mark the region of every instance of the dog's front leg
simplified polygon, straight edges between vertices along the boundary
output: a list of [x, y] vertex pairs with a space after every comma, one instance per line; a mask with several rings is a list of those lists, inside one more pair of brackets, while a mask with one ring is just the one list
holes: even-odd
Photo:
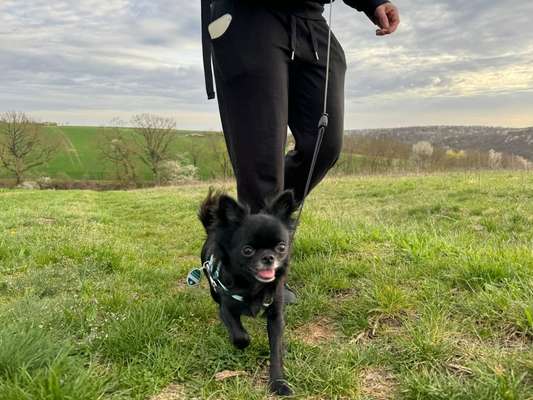
[[243, 349], [247, 347], [250, 343], [250, 338], [247, 332], [243, 326], [240, 318], [240, 314], [233, 311], [223, 303], [222, 303], [220, 307], [220, 315], [221, 319], [224, 323], [228, 330], [232, 344], [239, 349]]
[[283, 365], [283, 332], [284, 328], [283, 305], [283, 282], [280, 282], [277, 287], [273, 302], [267, 310], [267, 326], [270, 348], [270, 387], [273, 392], [279, 395], [287, 396], [293, 393], [284, 378]]

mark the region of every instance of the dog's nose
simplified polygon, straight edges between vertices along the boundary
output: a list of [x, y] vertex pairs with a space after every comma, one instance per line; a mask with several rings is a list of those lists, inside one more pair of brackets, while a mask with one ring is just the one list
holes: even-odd
[[272, 255], [266, 255], [262, 257], [262, 262], [267, 265], [269, 265], [273, 264], [274, 260], [274, 256]]

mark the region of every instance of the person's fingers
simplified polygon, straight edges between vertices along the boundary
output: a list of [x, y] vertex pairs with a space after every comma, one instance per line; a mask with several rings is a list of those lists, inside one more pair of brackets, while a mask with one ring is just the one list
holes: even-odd
[[388, 15], [389, 25], [390, 23], [389, 32], [391, 33], [395, 32], [399, 25], [400, 21], [399, 14], [398, 10], [394, 7], [395, 8], [390, 9]]
[[388, 30], [389, 28], [389, 20], [386, 11], [385, 7], [378, 7], [375, 12], [376, 21], [378, 26], [383, 30]]
[[398, 9], [392, 4], [388, 3], [377, 8], [374, 15], [376, 24], [381, 28], [376, 30], [376, 35], [381, 36], [387, 35], [395, 32], [399, 25], [400, 21]]
[[376, 24], [380, 29], [376, 30], [376, 35], [381, 36], [388, 34], [390, 26], [389, 21], [387, 14], [387, 9], [385, 5], [382, 5], [377, 8], [374, 15]]

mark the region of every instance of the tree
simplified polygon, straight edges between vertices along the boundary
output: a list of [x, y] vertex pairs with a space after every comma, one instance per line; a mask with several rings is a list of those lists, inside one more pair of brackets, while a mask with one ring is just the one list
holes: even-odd
[[202, 137], [196, 137], [191, 135], [184, 144], [184, 147], [190, 158], [191, 162], [194, 167], [198, 168], [200, 159], [205, 151], [205, 144], [203, 141]]
[[426, 164], [431, 158], [434, 152], [434, 149], [430, 142], [424, 141], [420, 141], [415, 143], [412, 147], [413, 156], [418, 166]]
[[521, 156], [514, 156], [514, 160], [517, 162], [518, 168], [518, 169], [522, 169], [526, 171], [528, 171], [532, 169], [533, 167], [533, 163], [527, 159]]
[[170, 146], [173, 142], [176, 136], [175, 128], [176, 122], [171, 118], [167, 118], [151, 114], [144, 113], [136, 115], [132, 118], [132, 123], [135, 131], [139, 136], [139, 140], [137, 140], [138, 150], [137, 154], [143, 163], [148, 166], [158, 184], [161, 182], [160, 175], [162, 163], [171, 159], [171, 150]]
[[231, 163], [225, 144], [224, 140], [217, 134], [210, 134], [207, 138], [211, 152], [211, 158], [217, 163], [218, 171], [214, 172], [213, 175], [216, 176], [221, 172], [224, 180], [228, 179], [232, 174], [232, 167]]
[[502, 154], [501, 152], [497, 152], [493, 149], [490, 149], [488, 153], [488, 160], [489, 168], [493, 169], [497, 169], [501, 167], [502, 163]]
[[25, 113], [12, 111], [0, 114], [0, 161], [1, 165], [15, 176], [17, 185], [22, 183], [24, 176], [29, 170], [47, 163], [55, 156], [60, 146], [61, 142], [50, 137], [46, 136], [42, 125], [37, 123], [28, 117]]
[[117, 120], [113, 120], [112, 127], [101, 129], [98, 136], [98, 148], [103, 159], [109, 161], [114, 165], [117, 178], [121, 181], [130, 184], [137, 182], [137, 167], [135, 162], [136, 154], [136, 148], [132, 138], [132, 133], [128, 134], [120, 128], [121, 122]]
[[161, 168], [161, 178], [164, 183], [172, 185], [177, 185], [184, 182], [189, 182], [197, 179], [197, 174], [198, 170], [193, 164], [188, 164], [186, 160], [182, 157], [179, 157], [175, 160], [169, 160], [162, 163]]

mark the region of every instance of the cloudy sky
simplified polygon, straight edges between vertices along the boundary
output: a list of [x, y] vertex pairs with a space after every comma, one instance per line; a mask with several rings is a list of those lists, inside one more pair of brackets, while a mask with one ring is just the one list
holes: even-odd
[[[207, 101], [203, 84], [198, 0], [0, 0], [0, 111], [23, 110], [42, 120], [52, 120], [64, 123], [102, 125], [116, 117], [127, 120], [137, 112], [151, 112], [174, 117], [182, 129], [220, 129], [216, 101]], [[523, 127], [533, 125], [533, 3], [526, 0], [395, 0], [402, 14], [402, 25], [396, 35], [376, 38], [372, 24], [365, 17], [337, 0], [334, 12], [334, 32], [344, 46], [348, 61], [346, 104], [346, 129], [443, 124], [467, 124]]]

